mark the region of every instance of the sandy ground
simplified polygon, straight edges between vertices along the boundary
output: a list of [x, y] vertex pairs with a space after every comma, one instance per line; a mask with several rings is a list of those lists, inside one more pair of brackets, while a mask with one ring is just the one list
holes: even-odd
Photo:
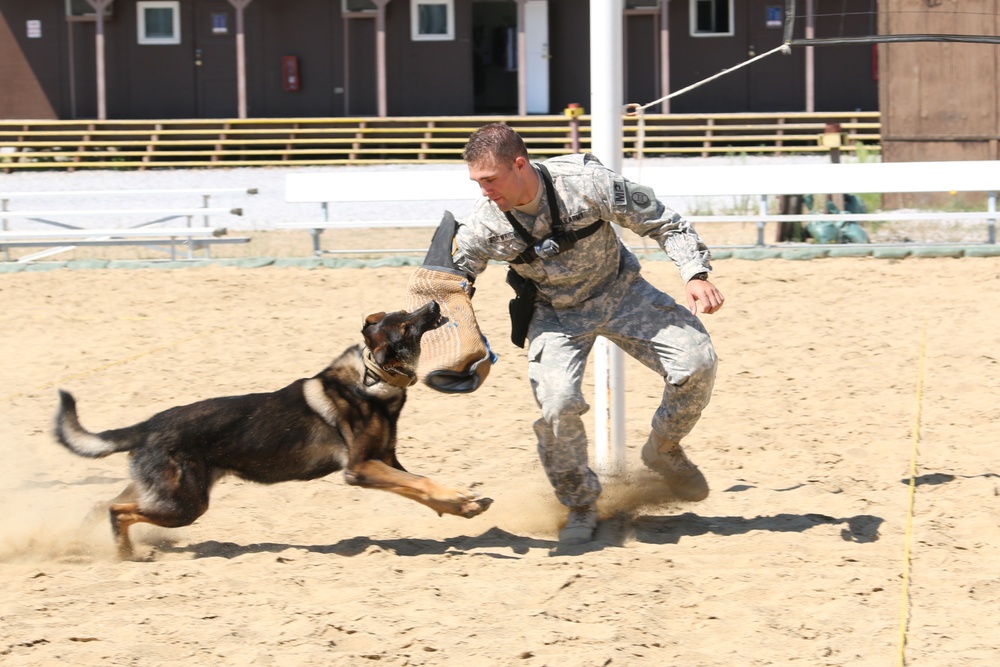
[[[801, 262], [720, 260], [714, 278], [728, 298], [724, 310], [705, 319], [722, 360], [714, 398], [687, 446], [713, 485], [712, 496], [697, 505], [669, 502], [637, 467], [638, 452], [660, 393], [659, 379], [627, 361], [628, 475], [607, 480], [598, 542], [559, 550], [553, 538], [565, 513], [554, 501], [536, 460], [531, 425], [536, 415], [521, 351], [508, 344], [503, 269], [493, 267], [482, 276], [476, 301], [481, 324], [501, 358], [482, 390], [469, 396], [444, 396], [421, 386], [412, 389], [401, 423], [400, 458], [410, 469], [494, 498], [493, 508], [474, 519], [436, 516], [424, 507], [390, 494], [348, 487], [337, 474], [321, 480], [264, 487], [227, 478], [216, 487], [211, 510], [189, 528], [135, 530], [142, 561], [117, 562], [106, 526], [84, 531], [79, 523], [94, 501], [110, 498], [126, 485], [126, 457], [86, 460], [62, 450], [49, 433], [58, 386], [75, 392], [84, 424], [95, 430], [131, 424], [167, 407], [213, 396], [271, 390], [318, 371], [359, 336], [361, 318], [368, 312], [399, 307], [411, 269], [194, 268], [181, 270], [68, 270], [0, 275], [3, 361], [0, 386], [0, 663], [7, 665], [577, 665], [908, 665], [947, 667], [996, 664], [1000, 502], [997, 426], [1000, 394], [1000, 258], [882, 260], [861, 258]], [[645, 275], [670, 292], [680, 287], [671, 263], [648, 261]]]

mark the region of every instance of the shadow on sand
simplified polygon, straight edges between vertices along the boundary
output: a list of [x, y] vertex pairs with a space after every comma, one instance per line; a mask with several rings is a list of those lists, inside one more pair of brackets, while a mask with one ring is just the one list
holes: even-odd
[[752, 518], [736, 517], [705, 517], [690, 513], [671, 516], [638, 516], [630, 519], [620, 516], [603, 522], [595, 541], [584, 545], [561, 548], [555, 540], [520, 536], [495, 527], [477, 536], [459, 536], [443, 539], [404, 538], [378, 539], [362, 536], [344, 539], [329, 545], [308, 545], [281, 543], [261, 543], [242, 545], [229, 542], [207, 541], [184, 545], [159, 544], [157, 549], [165, 553], [191, 553], [196, 558], [218, 557], [231, 559], [250, 554], [269, 553], [281, 554], [291, 550], [351, 557], [375, 550], [380, 550], [404, 557], [468, 553], [474, 551], [479, 555], [500, 559], [517, 559], [533, 549], [546, 549], [553, 555], [576, 555], [624, 545], [628, 540], [651, 544], [676, 544], [683, 538], [709, 534], [731, 536], [760, 531], [803, 533], [819, 525], [842, 525], [841, 538], [846, 541], [864, 543], [877, 541], [882, 518], [870, 515], [836, 518], [818, 514], [782, 514]]
[[632, 523], [633, 539], [641, 542], [659, 544], [676, 544], [681, 538], [709, 534], [724, 536], [740, 535], [756, 531], [785, 532], [805, 532], [819, 525], [842, 525], [841, 538], [846, 541], [862, 543], [876, 542], [879, 538], [879, 528], [884, 520], [880, 517], [869, 515], [859, 515], [852, 517], [836, 518], [814, 513], [800, 514], [785, 513], [751, 518], [733, 516], [713, 517], [700, 516], [692, 513], [670, 516], [638, 516]]
[[401, 556], [440, 555], [447, 553], [461, 554], [473, 550], [485, 549], [496, 551], [483, 554], [495, 558], [514, 558], [527, 553], [532, 549], [552, 549], [558, 544], [554, 541], [519, 536], [495, 527], [477, 536], [458, 536], [440, 540], [415, 538], [375, 539], [365, 536], [348, 538], [329, 545], [304, 545], [281, 543], [262, 543], [247, 545], [240, 545], [228, 542], [209, 541], [179, 546], [160, 545], [159, 550], [169, 553], [193, 553], [196, 558], [221, 557], [230, 559], [249, 554], [266, 553], [281, 553], [291, 550], [300, 550], [312, 553], [355, 556], [374, 550], [382, 550]]

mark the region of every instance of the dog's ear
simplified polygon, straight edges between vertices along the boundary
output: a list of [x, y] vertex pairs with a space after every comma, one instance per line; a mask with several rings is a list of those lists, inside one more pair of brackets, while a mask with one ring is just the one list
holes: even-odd
[[363, 327], [361, 331], [366, 344], [370, 349], [375, 347], [372, 337], [374, 326], [378, 324], [386, 315], [384, 312], [370, 314], [365, 318]]
[[378, 335], [379, 331], [377, 326], [387, 315], [383, 312], [378, 312], [367, 316], [361, 332], [366, 346], [371, 351], [373, 358], [377, 363], [382, 364], [386, 353], [384, 349], [384, 341], [380, 340], [383, 337]]

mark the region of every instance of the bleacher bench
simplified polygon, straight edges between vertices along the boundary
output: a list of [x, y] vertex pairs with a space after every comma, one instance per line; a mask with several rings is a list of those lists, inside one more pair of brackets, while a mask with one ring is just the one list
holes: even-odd
[[[286, 175], [285, 201], [289, 203], [317, 203], [321, 205], [321, 218], [312, 221], [277, 223], [278, 229], [305, 229], [311, 233], [314, 253], [318, 256], [328, 253], [343, 253], [384, 252], [388, 249], [351, 250], [323, 249], [320, 236], [326, 229], [436, 227], [440, 222], [444, 208], [434, 217], [407, 219], [387, 219], [375, 217], [380, 202], [460, 202], [469, 208], [479, 193], [478, 186], [470, 180], [467, 168], [458, 169], [432, 170], [333, 171], [318, 173], [293, 173]], [[354, 203], [369, 204], [366, 217], [337, 217], [331, 214], [331, 204], [349, 204]]]
[[[996, 243], [997, 192], [1000, 188], [1000, 161], [952, 161], [948, 162], [767, 164], [763, 165], [657, 166], [629, 165], [622, 172], [632, 180], [652, 187], [658, 198], [755, 197], [758, 202], [756, 213], [738, 212], [708, 215], [686, 215], [683, 207], [674, 207], [694, 225], [729, 222], [749, 222], [757, 224], [756, 246], [766, 245], [764, 235], [765, 223], [845, 220], [844, 214], [815, 213], [779, 214], [769, 212], [769, 197], [799, 194], [929, 193], [988, 192], [986, 211], [884, 211], [849, 215], [852, 221], [981, 220], [986, 222], [985, 243]], [[310, 230], [315, 254], [346, 252], [374, 252], [378, 250], [333, 250], [321, 248], [320, 237], [325, 229], [405, 227], [435, 227], [441, 219], [399, 220], [332, 216], [329, 204], [368, 202], [375, 211], [380, 202], [465, 201], [469, 207], [478, 195], [478, 187], [469, 181], [467, 168], [436, 171], [333, 171], [321, 173], [294, 173], [286, 176], [286, 201], [290, 203], [319, 203], [322, 207], [322, 218], [311, 222], [279, 223], [278, 228]]]
[[626, 177], [652, 187], [658, 198], [748, 196], [758, 198], [757, 213], [732, 213], [713, 215], [683, 215], [694, 224], [726, 222], [751, 222], [757, 224], [757, 245], [764, 245], [764, 225], [768, 222], [844, 221], [845, 214], [814, 213], [792, 214], [769, 213], [769, 197], [800, 194], [933, 193], [983, 192], [988, 194], [986, 211], [884, 211], [849, 215], [849, 219], [858, 222], [936, 220], [982, 220], [987, 222], [984, 243], [996, 243], [997, 192], [1000, 188], [1000, 161], [948, 161], [942, 162], [869, 163], [832, 163], [698, 166], [632, 166], [622, 171]]
[[[242, 208], [209, 206], [212, 194], [257, 194], [256, 188], [200, 188], [196, 189], [95, 190], [32, 191], [0, 193], [0, 249], [9, 260], [9, 249], [21, 247], [49, 247], [46, 251], [19, 258], [18, 262], [28, 262], [82, 246], [139, 245], [161, 249], [165, 247], [171, 259], [175, 259], [178, 245], [186, 246], [188, 258], [192, 258], [196, 250], [204, 249], [207, 255], [210, 246], [222, 243], [246, 243], [250, 237], [229, 237], [227, 227], [211, 225], [210, 216], [221, 215], [243, 216]], [[12, 210], [9, 205], [20, 200], [57, 200], [71, 197], [75, 203], [109, 197], [122, 198], [164, 196], [174, 197], [184, 195], [199, 195], [202, 199], [202, 206], [163, 206], [147, 208], [42, 208]], [[80, 217], [139, 218], [140, 222], [125, 228], [87, 228], [61, 221]], [[165, 227], [160, 225], [180, 218], [186, 219], [186, 227]], [[26, 228], [25, 222], [44, 225], [40, 228]], [[11, 221], [20, 222], [17, 229], [11, 229]], [[201, 227], [194, 224], [194, 218], [201, 218]]]

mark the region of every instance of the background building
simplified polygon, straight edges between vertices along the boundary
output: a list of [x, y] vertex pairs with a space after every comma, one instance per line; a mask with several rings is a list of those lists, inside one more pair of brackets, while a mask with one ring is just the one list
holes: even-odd
[[[274, 117], [394, 116], [558, 113], [568, 104], [589, 102], [589, 1], [581, 0], [110, 0], [103, 23], [103, 50], [98, 49], [98, 24], [92, 2], [109, 0], [0, 0], [0, 118], [88, 119], [100, 117], [99, 52], [103, 57], [104, 114], [107, 119]], [[781, 44], [783, 0], [624, 0], [624, 103], [645, 104]], [[854, 44], [818, 49], [808, 61], [803, 48], [765, 59], [671, 101], [668, 111], [680, 113], [877, 110], [879, 94], [873, 44]], [[866, 31], [847, 10], [837, 31]], [[843, 0], [839, 5], [870, 12], [870, 0]], [[244, 94], [239, 94], [240, 40], [243, 44]]]

